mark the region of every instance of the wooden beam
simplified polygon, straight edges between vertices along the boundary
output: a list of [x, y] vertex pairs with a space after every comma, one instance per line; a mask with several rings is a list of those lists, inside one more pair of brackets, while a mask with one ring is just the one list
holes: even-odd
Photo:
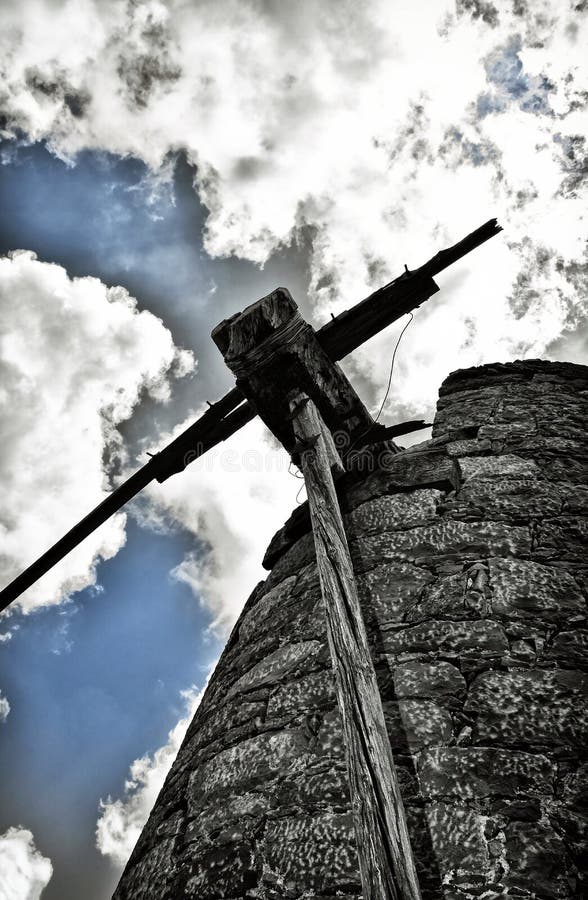
[[495, 218], [488, 221], [452, 246], [442, 250], [417, 269], [409, 271], [407, 267], [404, 273], [351, 308], [341, 313], [317, 331], [317, 340], [334, 361], [341, 359], [391, 323], [420, 305], [440, 289], [432, 277], [502, 231]]
[[420, 893], [403, 805], [363, 619], [349, 550], [332, 474], [336, 451], [332, 437], [326, 428], [314, 403], [302, 392], [294, 391], [289, 398], [294, 433], [298, 443], [306, 448], [301, 453], [301, 466], [304, 474], [311, 516], [319, 577], [324, 602], [328, 639], [335, 677], [337, 696], [343, 724], [349, 782], [364, 900], [419, 900]]
[[426, 275], [421, 277], [410, 275], [404, 276], [376, 291], [350, 309], [343, 312], [320, 328], [317, 332], [317, 340], [333, 360], [341, 359], [393, 322], [412, 310], [438, 292], [439, 288], [432, 278]]
[[[242, 397], [237, 391], [232, 391], [210, 409], [189, 429], [173, 441], [160, 453], [155, 454], [145, 465], [114, 490], [97, 506], [0, 592], [0, 613], [5, 609], [88, 536], [105, 522], [153, 480], [162, 481], [175, 472], [179, 472], [214, 446], [228, 438], [255, 417], [255, 412], [250, 405], [242, 401]], [[238, 403], [237, 408], [220, 418], [221, 412], [232, 408]]]

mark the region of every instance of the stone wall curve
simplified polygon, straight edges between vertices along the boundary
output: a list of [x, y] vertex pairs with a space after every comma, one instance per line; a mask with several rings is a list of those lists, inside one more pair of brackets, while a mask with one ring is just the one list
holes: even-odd
[[[482, 897], [579, 898], [586, 895], [588, 694], [586, 605], [588, 481], [588, 367], [536, 360], [484, 366], [452, 373], [441, 386], [432, 439], [398, 453], [393, 445], [378, 445], [338, 487], [424, 899], [471, 900]], [[113, 900], [214, 900], [361, 897], [339, 715], [335, 698], [311, 534], [304, 513], [299, 511], [269, 545], [270, 575], [252, 592], [232, 633], [175, 762], [117, 888]]]

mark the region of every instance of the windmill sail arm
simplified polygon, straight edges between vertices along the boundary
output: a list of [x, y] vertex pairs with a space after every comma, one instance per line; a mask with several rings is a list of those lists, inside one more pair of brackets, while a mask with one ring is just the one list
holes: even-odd
[[229, 393], [220, 401], [209, 409], [205, 414], [153, 458], [157, 465], [157, 473], [155, 477], [160, 484], [172, 475], [180, 472], [214, 446], [225, 440], [254, 418], [256, 413], [252, 406], [246, 401], [238, 389], [234, 388], [230, 393], [240, 397], [239, 405], [222, 418], [217, 415], [216, 421], [212, 415], [205, 423], [205, 417], [212, 413], [229, 397]]
[[[237, 385], [146, 464], [122, 484], [28, 568], [0, 592], [0, 613], [69, 552], [153, 480], [161, 483], [238, 430], [257, 415]], [[452, 247], [441, 251], [416, 270], [405, 273], [323, 326], [315, 333], [319, 344], [334, 361], [340, 360], [382, 329], [421, 304], [439, 290], [433, 279], [435, 275], [502, 230], [495, 219], [491, 219]], [[394, 426], [394, 435], [405, 433], [427, 425], [413, 422]]]
[[154, 456], [142, 467], [114, 490], [98, 505], [30, 566], [0, 592], [0, 612], [13, 602], [73, 549], [111, 517], [153, 480], [163, 481], [176, 471], [181, 471], [186, 465], [229, 436], [255, 417], [255, 411], [246, 403], [242, 402], [242, 395], [235, 388], [214, 405], [199, 419], [162, 451]]
[[414, 271], [407, 271], [354, 306], [338, 315], [317, 331], [317, 338], [325, 351], [336, 361], [341, 359], [390, 324], [417, 307], [440, 290], [432, 277], [437, 274], [501, 231], [496, 219], [491, 219], [451, 247], [440, 251]]

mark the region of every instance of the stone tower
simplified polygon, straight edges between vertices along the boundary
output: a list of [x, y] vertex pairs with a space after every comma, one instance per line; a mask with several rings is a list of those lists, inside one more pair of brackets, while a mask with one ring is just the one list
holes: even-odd
[[[586, 747], [588, 743], [586, 598], [588, 483], [588, 367], [539, 361], [490, 365], [453, 373], [441, 387], [432, 439], [400, 453], [393, 444], [376, 445], [338, 488], [411, 836], [423, 898], [454, 900], [506, 897], [546, 900], [586, 897]], [[240, 898], [359, 898], [361, 894], [338, 708], [335, 699], [309, 521], [299, 511], [274, 538], [265, 557], [271, 575], [253, 591], [234, 629], [172, 769], [115, 892], [114, 900], [236, 900]]]

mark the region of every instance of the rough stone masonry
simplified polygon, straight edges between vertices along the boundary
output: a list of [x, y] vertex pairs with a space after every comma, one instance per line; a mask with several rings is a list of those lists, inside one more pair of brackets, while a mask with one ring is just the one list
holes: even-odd
[[[424, 897], [451, 900], [506, 898], [585, 898], [588, 881], [587, 849], [588, 633], [586, 625], [588, 476], [588, 367], [539, 360], [484, 366], [454, 373], [442, 384], [432, 439], [402, 452], [391, 443], [374, 447], [338, 487]], [[361, 896], [339, 715], [335, 699], [311, 533], [300, 512], [274, 538], [265, 559], [272, 572], [250, 595], [114, 896], [115, 900], [216, 900], [302, 898], [355, 900]]]

